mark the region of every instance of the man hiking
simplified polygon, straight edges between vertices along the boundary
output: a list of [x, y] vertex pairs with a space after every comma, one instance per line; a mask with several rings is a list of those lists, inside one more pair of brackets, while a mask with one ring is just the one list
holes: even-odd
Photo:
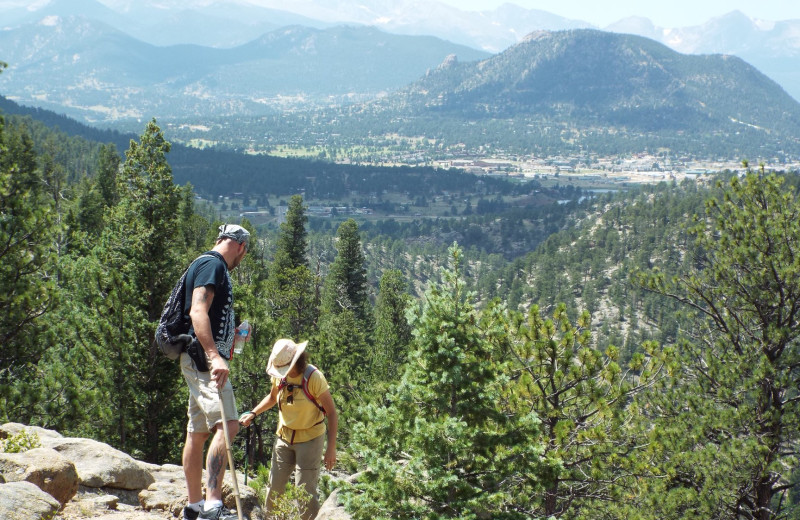
[[[229, 436], [233, 438], [239, 430], [238, 414], [229, 374], [228, 364], [236, 331], [231, 279], [229, 273], [239, 265], [248, 250], [250, 233], [240, 225], [225, 224], [219, 227], [219, 233], [215, 246], [193, 262], [187, 271], [184, 308], [191, 320], [190, 334], [195, 338], [180, 358], [181, 370], [190, 390], [187, 433], [182, 460], [188, 490], [188, 504], [184, 509], [183, 520], [236, 520], [238, 515], [223, 506], [222, 499], [222, 486], [226, 463], [226, 442], [222, 425], [222, 411], [219, 403], [223, 403]], [[202, 493], [203, 454], [205, 443], [213, 433], [206, 460], [207, 480], [205, 498]]]

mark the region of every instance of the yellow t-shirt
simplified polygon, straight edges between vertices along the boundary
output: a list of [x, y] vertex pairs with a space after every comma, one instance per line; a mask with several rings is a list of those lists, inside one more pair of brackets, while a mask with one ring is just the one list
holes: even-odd
[[[308, 399], [302, 388], [302, 375], [295, 377], [286, 377], [288, 383], [294, 387], [290, 393], [288, 386], [284, 388], [278, 393], [279, 411], [279, 419], [277, 433], [284, 441], [295, 444], [311, 440], [325, 433], [326, 429], [323, 412], [312, 402]], [[317, 369], [311, 375], [308, 382], [308, 390], [321, 406], [318, 397], [330, 388], [322, 372]], [[281, 380], [273, 377], [272, 382], [273, 387], [278, 387]], [[288, 402], [291, 395], [292, 403]]]

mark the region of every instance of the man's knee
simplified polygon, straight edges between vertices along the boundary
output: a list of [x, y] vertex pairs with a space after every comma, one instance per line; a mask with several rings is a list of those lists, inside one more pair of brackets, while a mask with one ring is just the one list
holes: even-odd
[[185, 450], [190, 451], [200, 450], [202, 452], [204, 448], [205, 443], [209, 437], [209, 433], [205, 432], [201, 433], [191, 432], [187, 433], [185, 445]]
[[[228, 420], [227, 423], [227, 427], [229, 438], [232, 439], [239, 433], [240, 425], [237, 420]], [[224, 429], [221, 422], [215, 425], [214, 428], [215, 435], [218, 435], [224, 438]]]
[[[237, 420], [228, 420], [227, 423], [227, 428], [228, 434], [230, 439], [232, 439], [236, 436], [239, 431], [240, 426]], [[216, 430], [220, 435], [224, 435], [224, 428], [222, 427], [222, 423], [217, 423]]]

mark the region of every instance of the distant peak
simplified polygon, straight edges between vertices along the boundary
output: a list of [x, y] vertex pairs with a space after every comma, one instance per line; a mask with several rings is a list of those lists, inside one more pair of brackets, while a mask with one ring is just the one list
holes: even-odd
[[454, 54], [449, 54], [444, 60], [436, 69], [440, 70], [446, 69], [455, 66], [458, 62], [457, 56]]
[[655, 28], [655, 25], [652, 20], [646, 17], [640, 16], [630, 16], [621, 19], [608, 26], [610, 27], [625, 26], [635, 26], [642, 27]]
[[552, 32], [545, 30], [537, 30], [530, 33], [523, 38], [522, 42], [540, 41], [552, 37]]
[[746, 15], [746, 14], [739, 10], [733, 10], [729, 12], [717, 18], [725, 19], [728, 18], [743, 18], [750, 19], [750, 17]]

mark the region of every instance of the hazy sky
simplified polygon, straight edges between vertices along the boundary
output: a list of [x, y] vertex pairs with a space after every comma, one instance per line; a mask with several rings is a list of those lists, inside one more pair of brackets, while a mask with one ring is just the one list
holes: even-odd
[[[792, 19], [800, 19], [800, 0], [610, 0], [511, 0], [510, 2], [529, 9], [538, 9], [569, 18], [582, 20], [603, 27], [627, 16], [643, 16], [649, 18], [657, 25], [663, 27], [677, 27], [702, 24], [712, 18], [738, 10], [751, 17], [773, 21]], [[445, 3], [467, 10], [490, 10], [509, 1], [507, 0], [439, 0]]]
[[[625, 17], [634, 16], [642, 16], [650, 19], [658, 26], [670, 28], [704, 24], [710, 19], [738, 10], [751, 17], [769, 21], [776, 21], [793, 19], [800, 20], [800, 0], [437, 0], [463, 10], [474, 11], [491, 10], [505, 3], [512, 3], [528, 9], [538, 9], [569, 18], [585, 21], [602, 28]], [[38, 4], [45, 4], [53, 0], [0, 0], [0, 7], [19, 6], [30, 6]], [[167, 4], [190, 4], [193, 0], [161, 0]], [[265, 5], [281, 4], [273, 0], [249, 0], [255, 3]], [[126, 0], [99, 0], [105, 4], [125, 3]], [[209, 2], [209, 0], [194, 0], [199, 1]]]

